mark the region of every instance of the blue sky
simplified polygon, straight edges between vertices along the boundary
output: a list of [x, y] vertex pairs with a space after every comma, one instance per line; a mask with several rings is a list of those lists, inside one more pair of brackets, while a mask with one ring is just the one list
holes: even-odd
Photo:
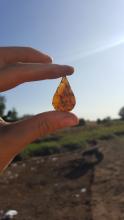
[[[22, 0], [0, 0], [0, 46], [30, 46], [49, 54], [54, 58], [54, 63], [67, 64], [73, 65], [75, 68], [75, 74], [69, 78], [69, 80], [77, 100], [77, 104], [73, 111], [75, 113], [80, 117], [87, 119], [103, 118], [109, 116], [114, 118], [117, 117], [119, 109], [124, 105], [124, 100], [123, 96], [124, 92], [124, 85], [123, 87], [124, 78], [124, 0], [105, 0], [103, 1], [95, 0]], [[54, 109], [51, 104], [53, 95], [61, 79], [49, 80], [24, 84], [1, 94], [7, 98], [7, 109], [16, 108], [20, 115], [29, 113], [34, 114]]]

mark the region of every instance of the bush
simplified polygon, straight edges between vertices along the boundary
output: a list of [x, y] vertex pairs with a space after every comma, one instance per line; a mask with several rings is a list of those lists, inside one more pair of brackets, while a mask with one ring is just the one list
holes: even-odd
[[79, 126], [85, 126], [86, 124], [85, 119], [81, 118], [79, 121], [78, 127]]
[[110, 140], [114, 138], [114, 135], [110, 134], [103, 134], [105, 135], [100, 135], [102, 136], [98, 139], [103, 140]]
[[65, 144], [61, 147], [63, 148], [67, 150], [67, 151], [71, 151], [79, 149], [82, 147], [81, 144], [75, 143], [68, 143], [66, 144]]
[[38, 149], [38, 148], [31, 152], [30, 151], [30, 156], [45, 156], [55, 154], [60, 152], [60, 149], [57, 147], [44, 147], [46, 146], [43, 147]]
[[46, 143], [46, 142], [44, 143], [38, 143], [40, 144], [33, 143], [29, 145], [28, 146], [21, 154], [22, 157], [24, 158], [29, 156], [33, 157], [34, 156], [41, 156], [50, 155], [54, 153], [58, 153], [60, 151], [57, 143], [55, 142], [50, 142]]
[[101, 119], [97, 119], [96, 123], [98, 124], [98, 125], [102, 123], [102, 120]]
[[119, 115], [123, 121], [124, 119], [124, 107], [122, 107], [119, 112]]

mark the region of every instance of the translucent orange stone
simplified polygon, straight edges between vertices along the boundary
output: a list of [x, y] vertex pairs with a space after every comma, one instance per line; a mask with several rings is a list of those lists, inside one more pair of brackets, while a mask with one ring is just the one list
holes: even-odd
[[73, 93], [69, 83], [66, 77], [63, 77], [53, 97], [53, 99], [52, 104], [55, 110], [63, 111], [67, 112], [72, 110], [74, 107], [76, 103], [75, 97]]

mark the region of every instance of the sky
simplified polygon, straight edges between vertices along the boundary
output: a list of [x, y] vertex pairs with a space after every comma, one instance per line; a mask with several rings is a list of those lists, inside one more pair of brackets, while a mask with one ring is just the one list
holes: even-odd
[[[124, 23], [124, 0], [106, 0], [102, 1], [96, 0], [23, 0], [0, 0], [0, 46], [29, 46], [51, 55], [54, 63], [73, 65], [76, 71], [72, 76], [68, 77], [71, 86], [76, 98], [77, 103], [73, 111], [78, 117], [93, 120], [100, 118], [104, 118], [109, 116], [117, 119], [119, 110], [124, 104], [124, 100], [123, 96], [124, 92]], [[52, 98], [61, 79], [55, 79], [29, 83], [26, 83], [15, 88], [2, 93], [6, 98], [7, 111], [15, 107], [17, 110], [20, 116], [24, 114], [35, 114], [46, 111], [53, 110], [52, 104]]]

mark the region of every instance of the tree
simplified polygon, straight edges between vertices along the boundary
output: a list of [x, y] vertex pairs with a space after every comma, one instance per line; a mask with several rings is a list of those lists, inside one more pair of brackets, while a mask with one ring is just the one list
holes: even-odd
[[14, 121], [18, 120], [18, 114], [15, 108], [11, 109], [13, 110], [9, 110], [6, 116], [6, 120], [10, 121]]
[[81, 118], [79, 121], [79, 124], [76, 126], [85, 126], [86, 124], [85, 119]]
[[109, 116], [105, 117], [102, 121], [102, 123], [107, 123], [111, 122], [111, 118], [112, 117]]
[[102, 123], [102, 120], [98, 118], [96, 121], [98, 125]]
[[4, 115], [5, 107], [6, 109], [6, 103], [5, 105], [6, 101], [6, 100], [4, 96], [0, 96], [0, 117], [3, 117]]
[[119, 115], [123, 121], [124, 119], [124, 107], [122, 107], [119, 112]]

